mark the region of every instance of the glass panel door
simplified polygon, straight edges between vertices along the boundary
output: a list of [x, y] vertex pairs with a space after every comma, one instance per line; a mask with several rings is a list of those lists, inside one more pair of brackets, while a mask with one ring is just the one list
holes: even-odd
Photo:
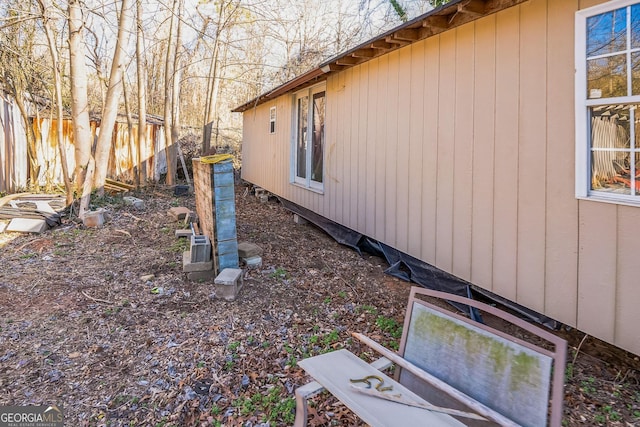
[[307, 174], [306, 171], [307, 143], [308, 108], [309, 100], [309, 96], [304, 96], [297, 99], [297, 121], [296, 158], [296, 177], [306, 179]]
[[325, 133], [324, 134], [325, 124], [325, 91], [313, 94], [313, 118], [311, 164], [311, 181], [323, 182], [323, 152]]

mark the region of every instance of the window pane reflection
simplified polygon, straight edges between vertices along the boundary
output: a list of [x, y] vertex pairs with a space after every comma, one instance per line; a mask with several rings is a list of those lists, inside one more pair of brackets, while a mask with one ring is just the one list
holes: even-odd
[[297, 142], [296, 165], [296, 176], [302, 178], [306, 178], [306, 161], [307, 139], [307, 128], [308, 102], [308, 97], [306, 96], [298, 99], [297, 119], [298, 117], [297, 126]]
[[325, 118], [325, 92], [321, 92], [313, 95], [313, 117], [312, 154], [311, 165], [312, 163], [311, 176], [312, 181], [323, 182], [323, 152], [324, 140]]
[[640, 48], [640, 4], [636, 4], [631, 7], [631, 29], [630, 27], [631, 35], [631, 48]]
[[618, 52], [626, 49], [626, 7], [591, 17], [587, 19], [587, 57]]
[[627, 195], [631, 194], [632, 181], [631, 176], [631, 168], [630, 119], [632, 115], [631, 109], [636, 109], [636, 105], [610, 105], [594, 107], [591, 111], [591, 158], [592, 162], [591, 189], [601, 191]]
[[640, 52], [635, 52], [631, 54], [632, 81], [632, 95], [636, 95], [640, 94]]
[[626, 55], [622, 54], [608, 57], [590, 60], [587, 61], [587, 94], [588, 98], [599, 98], [623, 96], [627, 96], [627, 88]]

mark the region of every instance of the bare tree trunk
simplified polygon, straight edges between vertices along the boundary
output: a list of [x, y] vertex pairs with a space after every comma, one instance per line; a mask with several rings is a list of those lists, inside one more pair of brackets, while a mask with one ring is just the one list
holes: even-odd
[[38, 0], [43, 18], [43, 24], [47, 38], [53, 65], [54, 82], [56, 99], [57, 115], [57, 129], [58, 145], [64, 182], [66, 195], [66, 202], [68, 206], [74, 201], [73, 188], [68, 171], [68, 164], [66, 154], [66, 148], [64, 143], [63, 126], [63, 122], [64, 118], [63, 113], [62, 86], [61, 77], [61, 66], [58, 55], [58, 52], [53, 31], [51, 27], [49, 12], [52, 6], [50, 5], [48, 0]]
[[[137, 164], [135, 176], [136, 176], [135, 183], [138, 188], [142, 183], [146, 182], [146, 127], [146, 68], [144, 62], [144, 36], [142, 26], [142, 0], [137, 0], [137, 10], [136, 55], [137, 78], [138, 86], [138, 133], [137, 156]], [[143, 147], [145, 147], [145, 159], [142, 158], [143, 154]]]
[[86, 174], [82, 190], [82, 195], [80, 201], [80, 205], [79, 218], [84, 219], [85, 213], [89, 211], [89, 206], [92, 189], [92, 184], [95, 171], [95, 159], [91, 155], [86, 169]]
[[[126, 115], [127, 121], [127, 133], [129, 152], [129, 157], [131, 160], [131, 173], [135, 176], [135, 170], [135, 166], [138, 161], [136, 157], [135, 138], [133, 132], [133, 121], [128, 93], [126, 84], [123, 84], [123, 96]], [[134, 182], [136, 177], [134, 176]]]
[[212, 55], [207, 82], [206, 100], [204, 122], [202, 153], [209, 153], [211, 146], [211, 138], [213, 130], [213, 123], [215, 112], [215, 108], [217, 101], [217, 95], [219, 86], [218, 73], [218, 60], [220, 44], [220, 36], [222, 33], [221, 25], [223, 21], [224, 7], [224, 0], [220, 5], [220, 11], [217, 18], [215, 36], [212, 48]]
[[176, 34], [176, 44], [173, 68], [174, 72], [173, 76], [172, 91], [172, 118], [171, 135], [175, 148], [173, 152], [176, 157], [174, 164], [177, 174], [177, 155], [180, 150], [179, 144], [180, 132], [180, 116], [181, 112], [180, 105], [181, 81], [183, 72], [181, 61], [181, 57], [183, 52], [182, 43], [182, 17], [184, 5], [184, 0], [180, 0], [177, 29]]
[[180, 21], [178, 17], [182, 7], [182, 0], [174, 0], [172, 10], [171, 21], [167, 49], [165, 68], [165, 94], [164, 117], [164, 125], [166, 146], [165, 150], [166, 154], [167, 167], [166, 184], [171, 185], [175, 184], [176, 164], [176, 157], [173, 136], [173, 108], [172, 104], [173, 96], [173, 86], [175, 83], [174, 77], [175, 69], [175, 63], [178, 40], [174, 45], [174, 25], [180, 26]]
[[117, 119], [119, 100], [122, 91], [123, 81], [123, 65], [125, 54], [126, 37], [129, 33], [132, 20], [131, 12], [131, 8], [133, 0], [122, 0], [117, 39], [109, 79], [109, 86], [105, 103], [105, 107], [102, 115], [99, 136], [96, 144], [95, 157], [96, 166], [93, 184], [100, 195], [104, 194], [104, 188], [112, 142], [113, 130]]
[[216, 138], [219, 131], [217, 123], [219, 115], [218, 110], [218, 103], [222, 71], [227, 59], [228, 45], [224, 43], [222, 35], [225, 31], [229, 31], [232, 25], [233, 17], [240, 8], [241, 2], [234, 0], [224, 0], [220, 2], [218, 16], [216, 22], [215, 38], [213, 42], [212, 51], [212, 57], [207, 82], [206, 101], [204, 121], [204, 131], [202, 153], [209, 152], [211, 147], [211, 137], [215, 126]]
[[83, 31], [84, 24], [81, 9], [80, 0], [70, 0], [68, 4], [69, 20], [69, 34], [71, 93], [72, 98], [71, 103], [76, 165], [75, 174], [75, 188], [78, 193], [82, 192], [79, 216], [82, 217], [89, 206], [89, 199], [91, 192], [91, 186], [84, 185], [90, 161], [93, 162], [91, 151], [92, 140], [91, 133], [89, 115], [87, 81], [87, 74], [84, 54], [85, 50]]

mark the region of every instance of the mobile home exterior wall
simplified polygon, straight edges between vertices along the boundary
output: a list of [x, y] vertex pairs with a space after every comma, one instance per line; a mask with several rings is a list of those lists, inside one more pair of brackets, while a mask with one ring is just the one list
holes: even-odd
[[[293, 98], [290, 92], [244, 112], [242, 178], [271, 192], [479, 286], [634, 353], [640, 355], [640, 337], [635, 328], [640, 322], [640, 263], [635, 259], [640, 252], [640, 207], [580, 200], [575, 197], [574, 22], [576, 11], [603, 2], [599, 0], [531, 0], [328, 76], [326, 83], [326, 143], [324, 153], [324, 192], [312, 191], [291, 183]], [[269, 134], [270, 108], [277, 107], [276, 133]]]

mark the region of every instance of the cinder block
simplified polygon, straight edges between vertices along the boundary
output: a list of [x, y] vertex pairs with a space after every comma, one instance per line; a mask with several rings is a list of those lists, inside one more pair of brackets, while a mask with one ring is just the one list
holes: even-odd
[[213, 261], [211, 260], [204, 262], [191, 262], [191, 255], [190, 251], [185, 251], [183, 254], [183, 271], [187, 273], [191, 272], [211, 270], [213, 269]]
[[181, 196], [188, 195], [191, 190], [190, 186], [186, 185], [176, 185], [174, 188], [174, 195], [177, 196]]
[[297, 214], [294, 214], [293, 217], [294, 224], [295, 223], [299, 225], [303, 225], [308, 224], [308, 221], [304, 218]]
[[238, 245], [238, 254], [240, 258], [248, 258], [256, 256], [260, 256], [264, 253], [261, 247], [253, 243], [249, 242], [240, 242]]
[[187, 273], [187, 278], [192, 281], [203, 282], [209, 281], [213, 280], [216, 276], [214, 271], [212, 270], [208, 270], [204, 271], [199, 271], [191, 272]]
[[214, 283], [216, 287], [216, 295], [228, 301], [233, 301], [237, 298], [238, 294], [241, 289], [243, 284], [242, 275], [242, 270], [234, 268], [227, 268], [222, 270], [220, 274], [215, 278]]
[[214, 173], [221, 174], [221, 173], [225, 173], [232, 174], [233, 170], [233, 162], [230, 160], [226, 161], [215, 163], [213, 166]]
[[228, 172], [230, 173], [225, 172], [217, 173], [218, 172], [214, 173], [214, 180], [213, 184], [214, 188], [218, 187], [233, 186], [234, 184], [234, 178], [233, 173]]
[[6, 227], [6, 231], [11, 232], [39, 233], [41, 233], [48, 229], [45, 219], [18, 218], [13, 218]]
[[175, 220], [184, 220], [191, 212], [188, 208], [180, 206], [181, 207], [173, 207], [168, 210], [168, 215], [172, 217]]
[[258, 256], [254, 256], [252, 257], [246, 258], [242, 258], [242, 260], [245, 264], [248, 269], [252, 269], [261, 267], [262, 265], [262, 257]]
[[220, 271], [226, 268], [239, 268], [238, 247], [237, 240], [233, 239], [234, 240], [219, 241], [217, 247], [218, 265]]
[[190, 229], [177, 229], [179, 230], [175, 230], [175, 237], [179, 238], [183, 238], [185, 237], [190, 238], [193, 234], [192, 230]]
[[192, 235], [191, 238], [190, 249], [191, 263], [199, 263], [206, 262], [211, 260], [211, 243], [208, 236], [202, 235]]
[[214, 190], [214, 196], [216, 201], [223, 200], [234, 200], [235, 194], [234, 187], [232, 186], [226, 186], [222, 187], [215, 187]]
[[95, 211], [91, 211], [85, 212], [82, 219], [85, 226], [90, 227], [100, 227], [104, 224], [105, 220], [104, 215], [104, 210], [101, 208]]
[[129, 196], [124, 196], [123, 199], [126, 205], [130, 205], [134, 207], [136, 209], [144, 209], [144, 201], [141, 199], [135, 197]]

